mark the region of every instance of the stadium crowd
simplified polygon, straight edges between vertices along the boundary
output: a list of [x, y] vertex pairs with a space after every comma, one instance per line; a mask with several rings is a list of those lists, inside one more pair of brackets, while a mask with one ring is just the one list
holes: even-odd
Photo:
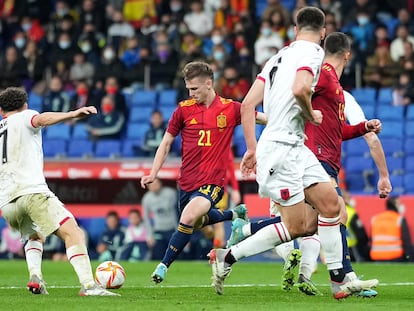
[[[48, 111], [63, 112], [93, 104], [100, 113], [83, 124], [86, 138], [92, 141], [107, 139], [125, 140], [133, 137], [137, 141], [129, 155], [140, 156], [152, 156], [165, 128], [171, 109], [160, 109], [157, 100], [147, 103], [149, 114], [144, 125], [142, 119], [136, 119], [132, 107], [133, 95], [144, 91], [161, 96], [162, 92], [172, 90], [174, 104], [188, 95], [180, 71], [187, 62], [204, 59], [214, 68], [215, 88], [221, 96], [241, 101], [265, 62], [280, 49], [294, 40], [292, 18], [297, 10], [306, 5], [319, 6], [326, 14], [326, 32], [341, 31], [352, 37], [352, 57], [342, 77], [343, 87], [351, 91], [363, 87], [375, 88], [377, 96], [382, 88], [393, 90], [389, 105], [407, 107], [414, 102], [414, 1], [332, 0], [307, 1], [303, 0], [146, 0], [127, 1], [113, 0], [21, 0], [17, 1], [0, 1], [0, 88], [11, 86], [22, 86], [29, 94], [29, 105], [40, 112]], [[143, 249], [151, 246], [151, 240], [144, 237], [140, 241], [138, 255], [134, 253], [137, 248], [128, 249], [134, 259], [147, 258]], [[146, 130], [140, 137], [129, 136], [128, 129], [138, 129], [130, 125], [137, 124]], [[97, 246], [97, 255], [104, 259], [110, 252], [105, 248]], [[112, 253], [113, 259], [126, 255]], [[140, 214], [132, 211], [133, 217], [141, 218]], [[236, 149], [236, 157], [244, 154]], [[15, 255], [6, 255], [21, 257], [18, 249]], [[173, 149], [178, 155], [179, 149]]]

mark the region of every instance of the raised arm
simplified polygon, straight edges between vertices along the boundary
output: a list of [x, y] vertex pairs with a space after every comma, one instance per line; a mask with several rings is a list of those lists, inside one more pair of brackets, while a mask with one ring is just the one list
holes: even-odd
[[74, 119], [81, 119], [98, 112], [94, 106], [86, 106], [88, 107], [83, 107], [73, 111], [65, 112], [45, 112], [40, 114], [33, 117], [32, 122], [35, 127], [41, 127], [48, 126]]

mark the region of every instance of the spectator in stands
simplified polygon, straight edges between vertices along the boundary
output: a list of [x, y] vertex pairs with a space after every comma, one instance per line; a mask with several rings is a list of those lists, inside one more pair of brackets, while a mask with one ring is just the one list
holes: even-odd
[[252, 78], [255, 74], [253, 67], [254, 66], [254, 62], [249, 49], [246, 47], [242, 47], [242, 48], [237, 50], [237, 56], [229, 61], [229, 65], [237, 68], [237, 70], [239, 77], [245, 79], [251, 84]]
[[377, 6], [376, 1], [368, 0], [355, 0], [355, 3], [348, 1], [342, 1], [342, 10], [344, 18], [343, 24], [345, 28], [346, 27], [353, 23], [357, 18], [358, 12], [364, 11], [367, 13], [369, 20], [374, 21], [377, 11]]
[[170, 0], [169, 2], [169, 6], [171, 13], [171, 18], [172, 22], [177, 24], [184, 19], [185, 12], [185, 8], [182, 0]]
[[249, 82], [245, 79], [239, 77], [238, 71], [236, 67], [232, 66], [225, 67], [223, 72], [223, 76], [219, 83], [218, 89], [218, 93], [225, 98], [231, 98], [237, 101], [241, 102], [244, 98], [248, 91], [250, 87]]
[[168, 42], [158, 42], [156, 49], [156, 54], [154, 59], [151, 65], [151, 85], [154, 89], [159, 91], [165, 89], [171, 88], [174, 80], [179, 61], [176, 51], [172, 49]]
[[406, 7], [399, 8], [397, 16], [399, 21], [399, 24], [404, 25], [405, 25], [407, 29], [409, 34], [414, 35], [414, 22], [412, 17], [411, 14]]
[[72, 65], [70, 68], [69, 76], [70, 80], [74, 83], [81, 80], [86, 80], [90, 84], [92, 84], [95, 70], [95, 68], [92, 63], [86, 61], [85, 56], [82, 52], [79, 52], [74, 55], [74, 60]]
[[272, 13], [277, 10], [281, 12], [284, 16], [285, 21], [286, 20], [289, 20], [290, 13], [289, 12], [286, 8], [281, 2], [280, 0], [267, 0], [267, 6], [263, 12], [261, 16], [261, 21], [268, 20], [268, 22], [271, 18]]
[[153, 42], [154, 35], [155, 35], [158, 29], [158, 26], [154, 21], [149, 15], [144, 15], [142, 19], [142, 24], [140, 28], [138, 29], [137, 34], [139, 40], [143, 46], [152, 46]]
[[113, 23], [109, 27], [107, 31], [108, 39], [108, 44], [111, 44], [114, 48], [117, 55], [121, 49], [128, 39], [134, 37], [135, 31], [131, 24], [125, 21], [123, 15], [122, 11], [114, 11], [112, 18]]
[[391, 57], [393, 61], [398, 62], [400, 59], [404, 54], [404, 42], [408, 41], [412, 43], [414, 46], [414, 36], [410, 35], [408, 31], [407, 26], [403, 24], [401, 24], [397, 27], [396, 34], [396, 38], [392, 40], [390, 49]]
[[55, 37], [59, 37], [61, 33], [66, 33], [73, 39], [72, 45], [76, 42], [73, 40], [77, 38], [77, 32], [78, 30], [75, 24], [74, 17], [68, 14], [64, 16], [56, 26], [57, 26], [54, 32]]
[[149, 231], [149, 235], [154, 241], [154, 245], [152, 249], [151, 260], [161, 260], [163, 257], [171, 236], [172, 236], [178, 223], [177, 192], [176, 190], [170, 187], [164, 186], [162, 182], [159, 178], [155, 178], [153, 182], [148, 185], [148, 190], [142, 198], [143, 216], [144, 220], [152, 224]]
[[232, 52], [232, 46], [227, 39], [225, 33], [224, 29], [220, 28], [214, 28], [211, 33], [210, 36], [206, 36], [203, 40], [203, 53], [206, 55], [212, 55], [212, 51], [215, 46], [218, 45], [222, 45], [224, 48], [226, 52], [229, 56]]
[[261, 24], [260, 32], [259, 36], [255, 42], [254, 46], [255, 56], [255, 63], [259, 66], [263, 66], [266, 61], [272, 56], [275, 55], [278, 50], [284, 46], [284, 43], [280, 35], [272, 30], [270, 21], [264, 20]]
[[107, 45], [102, 51], [101, 60], [99, 64], [95, 66], [95, 86], [98, 90], [102, 89], [104, 81], [110, 77], [115, 77], [117, 81], [123, 81], [124, 77], [125, 67], [123, 63], [119, 59], [117, 56], [116, 51], [113, 46]]
[[105, 81], [104, 88], [98, 91], [95, 97], [96, 102], [98, 111], [99, 111], [102, 98], [105, 96], [108, 96], [113, 98], [115, 105], [115, 110], [120, 111], [123, 115], [125, 120], [128, 120], [129, 114], [129, 110], [127, 106], [125, 97], [123, 93], [121, 92], [119, 84], [117, 78], [114, 76], [108, 76]]
[[405, 64], [406, 62], [410, 62], [414, 60], [414, 51], [413, 44], [409, 41], [405, 41], [403, 45], [404, 45], [404, 52], [403, 56], [400, 57], [399, 62], [400, 66], [403, 68], [405, 68]]
[[127, 70], [128, 70], [134, 66], [134, 65], [138, 64], [140, 60], [139, 55], [140, 57], [140, 49], [138, 39], [138, 38], [134, 36], [132, 37], [127, 39], [126, 48], [122, 55], [120, 59], [121, 59]]
[[146, 156], [154, 156], [158, 147], [161, 142], [165, 132], [167, 124], [166, 123], [161, 112], [156, 110], [151, 114], [150, 124], [150, 128], [145, 135], [143, 144], [142, 149], [146, 154]]
[[375, 34], [374, 32], [375, 37], [369, 48], [369, 55], [371, 55], [375, 53], [375, 48], [379, 45], [385, 44], [389, 46], [390, 44], [389, 36], [387, 27], [383, 24], [378, 24], [375, 28]]
[[324, 11], [325, 13], [329, 12], [333, 14], [335, 18], [335, 24], [338, 25], [342, 25], [342, 21], [341, 2], [343, 2], [344, 1], [332, 0], [315, 0], [317, 1], [313, 1], [313, 5], [318, 7]]
[[212, 17], [208, 15], [206, 11], [203, 8], [203, 3], [199, 0], [195, 0], [190, 3], [190, 11], [184, 15], [184, 21], [188, 27], [191, 32], [198, 36], [203, 37], [207, 36], [211, 32], [213, 28], [213, 24]]
[[82, 31], [79, 35], [77, 44], [86, 57], [86, 60], [94, 65], [98, 65], [100, 60], [101, 50], [106, 44], [106, 38], [104, 34], [96, 30], [94, 23], [87, 22], [83, 27]]
[[168, 13], [164, 13], [166, 14], [161, 15], [160, 24], [157, 31], [161, 31], [166, 33], [168, 37], [169, 42], [174, 42], [178, 37], [178, 23], [177, 23], [172, 19], [172, 15]]
[[374, 216], [371, 221], [371, 237], [372, 241], [370, 255], [372, 260], [377, 261], [412, 261], [414, 253], [409, 230], [405, 216], [404, 218], [405, 207], [400, 200], [398, 196], [387, 198], [386, 205], [386, 210]]
[[[71, 97], [70, 102], [70, 110], [75, 110], [82, 107], [87, 106], [92, 106], [95, 104], [92, 93], [90, 90], [89, 84], [84, 80], [79, 80], [76, 85], [76, 90], [75, 94]], [[86, 120], [80, 120], [76, 122], [86, 122]]]
[[376, 47], [375, 54], [367, 58], [366, 63], [363, 74], [363, 78], [366, 86], [378, 88], [383, 87], [392, 87], [396, 78], [399, 73], [400, 69], [397, 63], [392, 60], [390, 55], [389, 48], [388, 44], [382, 43]]
[[25, 257], [21, 235], [19, 231], [14, 229], [8, 224], [7, 226], [2, 229], [1, 233], [0, 254], [0, 258], [15, 259], [24, 259]]
[[53, 76], [49, 83], [49, 89], [43, 98], [42, 107], [42, 112], [68, 112], [70, 108], [70, 99], [68, 95], [63, 91], [62, 82], [61, 78], [57, 76]]
[[43, 245], [43, 258], [46, 259], [50, 259], [54, 261], [66, 261], [67, 259], [64, 243], [62, 241], [59, 237], [53, 234], [54, 235], [49, 235], [46, 239]]
[[157, 7], [160, 1], [156, 0], [143, 0], [139, 1], [124, 1], [123, 11], [125, 15], [125, 19], [134, 26], [135, 29], [139, 29], [146, 25], [144, 19], [148, 18], [155, 22], [157, 21]]
[[370, 257], [369, 253], [370, 251], [369, 244], [369, 240], [363, 224], [359, 218], [356, 209], [356, 205], [355, 201], [347, 190], [342, 190], [342, 193], [345, 204], [348, 217], [347, 218], [346, 229], [347, 227], [347, 243], [350, 251], [351, 261], [369, 261]]
[[406, 106], [414, 103], [414, 84], [411, 76], [409, 72], [407, 71], [402, 71], [399, 76], [397, 82], [394, 86], [393, 91], [393, 100], [392, 104], [395, 106]]
[[28, 78], [26, 60], [21, 56], [19, 58], [16, 47], [10, 45], [6, 50], [4, 57], [1, 61], [0, 78], [0, 88], [5, 88], [9, 86], [23, 86], [23, 80]]
[[121, 224], [120, 217], [116, 211], [109, 211], [106, 216], [106, 227], [100, 238], [99, 242], [97, 246], [97, 252], [99, 255], [99, 261], [114, 260], [118, 260], [119, 255], [119, 251], [124, 244], [125, 232], [125, 228]]
[[46, 40], [45, 35], [45, 31], [37, 19], [30, 16], [23, 16], [20, 21], [20, 26], [22, 30], [26, 33], [26, 37], [30, 40], [34, 41], [38, 44], [45, 41]]
[[280, 8], [273, 10], [270, 15], [270, 22], [272, 30], [273, 33], [277, 33], [279, 36], [283, 41], [286, 39], [287, 33], [287, 29], [289, 22], [289, 21], [286, 17], [283, 10]]
[[59, 62], [63, 62], [66, 68], [70, 68], [73, 63], [74, 56], [80, 49], [73, 43], [72, 44], [73, 38], [67, 33], [61, 33], [58, 37], [56, 43], [52, 47], [48, 56], [48, 58], [51, 68], [53, 74], [56, 74], [58, 70], [57, 68]]
[[19, 56], [21, 56], [22, 55], [26, 45], [27, 41], [26, 33], [23, 31], [18, 31], [14, 34], [13, 38], [13, 42]]
[[46, 62], [45, 58], [41, 55], [35, 42], [30, 40], [26, 45], [25, 49], [23, 53], [23, 57], [25, 58], [27, 67], [27, 73], [29, 81], [26, 85], [27, 91], [32, 89], [40, 94], [42, 94], [45, 87], [44, 81], [43, 81], [45, 74]]
[[65, 91], [70, 92], [74, 91], [75, 87], [73, 82], [70, 78], [70, 67], [66, 67], [68, 66], [63, 61], [59, 61], [56, 65], [56, 73], [54, 73], [54, 75], [60, 77], [62, 82], [62, 89]]
[[145, 260], [149, 259], [150, 255], [149, 250], [153, 247], [153, 242], [152, 237], [149, 236], [148, 231], [149, 226], [150, 228], [149, 219], [147, 224], [143, 221], [142, 216], [140, 210], [136, 209], [129, 210], [128, 219], [128, 225], [125, 231], [124, 245], [121, 252], [120, 259], [123, 260], [134, 261]]
[[230, 55], [227, 54], [225, 49], [223, 45], [219, 44], [217, 45], [215, 45], [212, 50], [212, 54], [207, 56], [208, 60], [209, 59], [216, 64], [219, 70], [222, 71], [224, 68], [230, 56]]
[[97, 32], [104, 32], [104, 8], [101, 4], [101, 2], [97, 2], [93, 0], [83, 0], [82, 2], [79, 19], [79, 29], [83, 29], [85, 24], [90, 23], [94, 25]]
[[87, 129], [89, 133], [92, 140], [111, 139], [120, 139], [124, 128], [125, 122], [125, 118], [122, 112], [116, 109], [114, 99], [113, 97], [106, 95], [101, 100], [100, 109], [100, 113], [90, 118], [88, 122]]
[[139, 54], [139, 62], [131, 67], [130, 69], [126, 71], [124, 76], [126, 85], [134, 90], [141, 90], [147, 87], [148, 89], [150, 86], [150, 75], [146, 73], [151, 72], [151, 66], [152, 62], [151, 55], [151, 51], [149, 47], [141, 47]]

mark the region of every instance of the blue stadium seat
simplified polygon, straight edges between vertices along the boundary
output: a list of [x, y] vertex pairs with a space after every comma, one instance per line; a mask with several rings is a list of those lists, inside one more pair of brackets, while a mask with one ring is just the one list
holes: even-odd
[[91, 240], [93, 245], [97, 245], [100, 239], [100, 238], [106, 227], [106, 221], [104, 217], [93, 217], [95, 218], [91, 218], [86, 221], [82, 220], [81, 222], [83, 227], [87, 230], [89, 237]]
[[345, 170], [347, 174], [350, 173], [358, 173], [367, 171], [371, 171], [373, 168], [373, 161], [371, 158], [367, 158], [362, 156], [348, 156], [345, 160]]
[[404, 181], [405, 177], [402, 175], [391, 175], [390, 177], [390, 181], [393, 187], [392, 192], [393, 195], [400, 195], [404, 193], [405, 193], [406, 189]]
[[407, 110], [406, 111], [406, 120], [414, 121], [414, 104], [411, 104], [406, 107]]
[[176, 136], [174, 141], [171, 147], [171, 153], [176, 156], [181, 156], [181, 144], [182, 142], [181, 135], [177, 135], [179, 136]]
[[383, 87], [379, 89], [377, 100], [377, 104], [386, 106], [387, 105], [391, 106], [392, 104], [393, 98], [392, 94], [393, 90], [391, 87]]
[[359, 104], [364, 106], [369, 105], [367, 106], [372, 106], [376, 104], [376, 89], [372, 88], [354, 88], [351, 93]]
[[363, 193], [365, 188], [365, 182], [364, 178], [361, 173], [347, 173], [346, 176], [346, 183], [348, 191], [352, 192], [353, 193]]
[[245, 141], [246, 140], [242, 137], [243, 138], [238, 138], [233, 140], [233, 145], [234, 145], [236, 150], [235, 155], [237, 157], [243, 157], [244, 154], [247, 149]]
[[150, 121], [151, 115], [154, 110], [154, 107], [148, 106], [144, 107], [138, 106], [140, 107], [135, 106], [130, 110], [129, 121], [130, 122], [136, 122], [149, 123]]
[[63, 123], [59, 124], [57, 124], [49, 127], [46, 129], [45, 136], [46, 139], [57, 139], [70, 140], [71, 136], [71, 126], [67, 124]]
[[412, 121], [406, 121], [405, 124], [405, 131], [406, 137], [414, 138], [414, 120]]
[[382, 121], [396, 121], [403, 122], [404, 120], [404, 107], [400, 106], [397, 107], [393, 106], [387, 106], [383, 105], [385, 106], [378, 106], [376, 112], [376, 117]]
[[375, 113], [376, 109], [375, 105], [368, 105], [364, 104], [366, 105], [361, 105], [361, 107], [364, 113], [367, 120], [369, 120], [375, 118]]
[[156, 91], [144, 90], [137, 90], [132, 94], [132, 98], [131, 102], [132, 106], [148, 107], [152, 107], [153, 111], [157, 104], [157, 93]]
[[159, 92], [159, 93], [158, 107], [167, 106], [177, 107], [177, 90], [173, 89], [166, 89], [168, 90], [163, 90]]
[[98, 140], [95, 145], [95, 157], [101, 157], [99, 158], [106, 157], [113, 158], [121, 155], [121, 141], [119, 140], [114, 140], [110, 139], [112, 140]]
[[380, 140], [386, 157], [392, 156], [396, 157], [400, 157], [404, 155], [404, 153], [403, 140], [396, 138], [384, 138]]
[[67, 144], [66, 140], [58, 139], [48, 139], [43, 142], [43, 147], [44, 157], [47, 158], [51, 158], [62, 157], [66, 156], [67, 150]]
[[401, 157], [388, 157], [387, 160], [387, 164], [389, 173], [393, 175], [402, 175], [404, 172], [404, 159]]
[[370, 157], [370, 150], [364, 138], [362, 137], [357, 137], [359, 138], [352, 139], [344, 142], [343, 144], [347, 158], [349, 156]]
[[414, 173], [414, 155], [410, 155], [412, 156], [406, 156], [404, 159], [404, 165], [405, 173]]
[[73, 140], [69, 141], [68, 148], [68, 157], [83, 157], [81, 158], [88, 157], [92, 157], [94, 154], [94, 144], [92, 141], [85, 139], [71, 139]]
[[414, 138], [406, 138], [404, 141], [404, 155], [407, 156], [414, 155]]
[[42, 108], [43, 97], [33, 92], [30, 92], [28, 95], [28, 105], [29, 109], [31, 109], [41, 112]]
[[84, 123], [75, 123], [73, 126], [72, 134], [72, 138], [77, 139], [88, 139], [89, 135], [89, 133], [86, 128], [88, 124]]
[[129, 139], [134, 139], [138, 141], [138, 143], [142, 143], [146, 133], [149, 129], [150, 128], [149, 124], [145, 123], [133, 123], [131, 122], [127, 124], [126, 134], [126, 138]]
[[169, 120], [171, 117], [176, 108], [176, 106], [161, 106], [160, 105], [159, 110], [162, 114], [164, 120]]
[[121, 153], [122, 157], [128, 157], [126, 158], [133, 157], [142, 157], [146, 156], [145, 152], [141, 151], [139, 147], [138, 148], [139, 145], [136, 139], [124, 139], [122, 143], [122, 148]]
[[405, 192], [408, 194], [414, 194], [414, 173], [408, 173], [403, 176], [404, 184]]
[[386, 120], [382, 122], [382, 130], [380, 134], [380, 138], [398, 138], [402, 139], [404, 136], [404, 122], [390, 121]]

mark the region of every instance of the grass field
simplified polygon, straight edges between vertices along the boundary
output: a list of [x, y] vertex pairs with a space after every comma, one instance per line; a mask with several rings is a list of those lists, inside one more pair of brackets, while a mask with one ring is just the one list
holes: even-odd
[[[127, 278], [123, 288], [116, 290], [122, 297], [78, 297], [79, 288], [77, 279], [69, 263], [44, 261], [43, 271], [50, 295], [32, 295], [25, 288], [28, 278], [24, 261], [0, 261], [0, 310], [55, 310], [59, 311], [70, 310], [150, 310], [154, 311], [165, 310], [267, 310], [336, 310], [356, 311], [361, 310], [414, 310], [414, 264], [355, 264], [354, 268], [358, 273], [363, 274], [365, 279], [378, 278], [381, 284], [377, 289], [379, 294], [376, 298], [366, 299], [351, 297], [343, 301], [337, 301], [332, 298], [328, 284], [327, 272], [324, 266], [320, 266], [313, 279], [324, 295], [311, 297], [303, 295], [295, 289], [288, 293], [284, 292], [280, 289], [280, 277], [282, 267], [280, 263], [265, 263], [243, 262], [235, 265], [231, 277], [227, 280], [224, 295], [218, 296], [210, 286], [211, 269], [207, 262], [188, 262], [178, 261], [171, 268], [165, 281], [157, 286], [151, 284], [149, 276], [156, 264], [155, 262], [121, 263], [127, 272]], [[97, 266], [98, 262], [93, 262], [93, 267]]]

